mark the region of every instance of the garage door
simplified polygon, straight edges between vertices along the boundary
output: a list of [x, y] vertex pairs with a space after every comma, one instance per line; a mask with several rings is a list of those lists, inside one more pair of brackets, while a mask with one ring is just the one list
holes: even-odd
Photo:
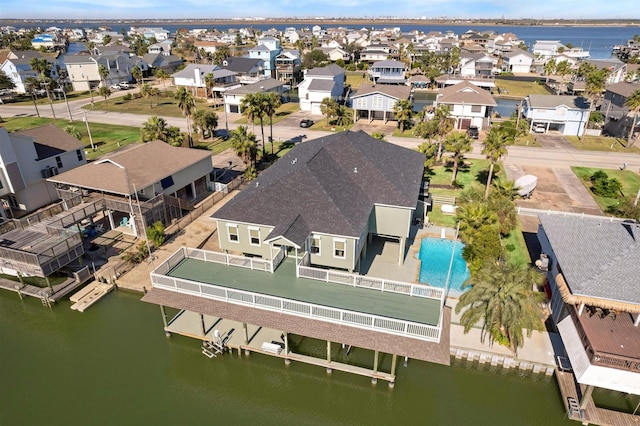
[[239, 106], [237, 105], [229, 105], [230, 114], [231, 113], [239, 113]]
[[311, 108], [311, 114], [316, 115], [322, 115], [321, 106], [321, 104], [319, 103], [312, 103]]
[[460, 122], [460, 129], [466, 130], [467, 129], [471, 126], [472, 119], [461, 119]]

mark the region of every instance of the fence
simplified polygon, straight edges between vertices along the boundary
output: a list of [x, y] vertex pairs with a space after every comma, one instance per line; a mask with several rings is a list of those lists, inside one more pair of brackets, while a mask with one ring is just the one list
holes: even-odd
[[432, 200], [434, 204], [448, 204], [455, 205], [457, 199], [453, 196], [442, 195], [431, 193]]
[[223, 287], [160, 275], [152, 272], [151, 279], [153, 287], [190, 295], [198, 296], [275, 312], [279, 312], [332, 323], [351, 326], [363, 329], [379, 331], [397, 335], [401, 335], [427, 341], [440, 342], [440, 327], [383, 317], [313, 304]]
[[522, 207], [518, 207], [517, 212], [518, 215], [530, 216], [547, 215], [553, 215], [567, 217], [572, 217], [601, 220], [607, 220], [611, 222], [623, 222], [628, 221], [631, 219], [619, 218], [611, 216], [604, 216], [581, 213], [569, 212], [550, 210], [545, 210]]

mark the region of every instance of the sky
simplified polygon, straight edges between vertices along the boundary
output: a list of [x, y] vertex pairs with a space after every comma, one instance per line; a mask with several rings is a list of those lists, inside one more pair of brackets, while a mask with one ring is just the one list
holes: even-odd
[[19, 0], [0, 0], [0, 19], [122, 19], [245, 18], [295, 17], [345, 17], [364, 18], [368, 17], [431, 18], [491, 18], [584, 19], [640, 19], [640, 8], [637, 0], [616, 0], [611, 3], [601, 0], [403, 0], [240, 0], [222, 1], [200, 0], [49, 0], [30, 0], [27, 7]]

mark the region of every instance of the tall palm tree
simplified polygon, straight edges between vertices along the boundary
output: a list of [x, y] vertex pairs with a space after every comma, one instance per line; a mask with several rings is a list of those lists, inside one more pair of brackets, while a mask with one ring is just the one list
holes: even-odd
[[[216, 80], [213, 73], [209, 73], [205, 76], [204, 81], [205, 79], [205, 85], [207, 89], [211, 94], [211, 98], [216, 98], [215, 97], [213, 89], [216, 85]], [[206, 93], [206, 97], [208, 98], [209, 94], [210, 93]]]
[[155, 73], [154, 74], [156, 78], [161, 80], [163, 83], [163, 90], [166, 91], [166, 81], [169, 77], [168, 73], [165, 70], [161, 69], [156, 69]]
[[271, 92], [264, 96], [263, 108], [265, 113], [265, 115], [269, 117], [270, 131], [269, 140], [271, 144], [271, 154], [274, 155], [273, 129], [273, 116], [276, 114], [277, 110], [282, 104], [281, 96], [277, 93]]
[[198, 128], [202, 133], [202, 138], [205, 139], [205, 132], [209, 132], [210, 136], [213, 136], [215, 129], [218, 124], [218, 118], [216, 113], [208, 109], [204, 110], [201, 109], [196, 111], [193, 115], [194, 130], [198, 132]]
[[107, 87], [100, 87], [98, 90], [98, 94], [103, 97], [105, 101], [105, 105], [108, 105], [108, 97], [110, 96], [111, 92], [109, 88]]
[[195, 100], [192, 94], [184, 87], [180, 87], [176, 92], [175, 97], [178, 103], [178, 106], [181, 110], [186, 119], [187, 125], [188, 143], [189, 147], [193, 147], [193, 142], [191, 124], [191, 116], [195, 108]]
[[74, 126], [72, 125], [68, 125], [64, 127], [64, 131], [75, 138], [79, 140], [82, 138], [81, 132]]
[[[589, 120], [592, 113], [595, 109], [596, 100], [601, 96], [605, 89], [606, 84], [609, 72], [607, 69], [591, 69], [585, 76], [585, 93], [590, 101], [589, 108]], [[585, 136], [587, 129], [587, 124], [585, 124], [581, 137], [581, 140]]]
[[631, 148], [634, 144], [637, 139], [633, 139], [634, 130], [637, 124], [638, 115], [640, 111], [640, 90], [635, 90], [627, 99], [624, 105], [628, 108], [634, 112], [630, 130], [628, 135], [627, 148]]
[[453, 132], [447, 136], [444, 142], [444, 149], [448, 152], [452, 154], [453, 166], [453, 171], [451, 181], [452, 186], [455, 183], [459, 164], [459, 162], [463, 160], [464, 154], [472, 150], [471, 140], [464, 132]]
[[326, 116], [327, 127], [329, 126], [329, 122], [330, 118], [334, 116], [338, 106], [337, 102], [331, 97], [327, 97], [322, 100], [320, 107], [322, 114]]
[[53, 117], [55, 121], [56, 118], [55, 111], [53, 107], [52, 100], [49, 89], [49, 85], [47, 81], [49, 77], [51, 69], [51, 65], [45, 58], [41, 58], [33, 57], [29, 63], [33, 71], [37, 72], [39, 75], [39, 82], [41, 86], [43, 85], [45, 89], [47, 97], [49, 101]]
[[407, 99], [403, 99], [396, 102], [393, 108], [393, 112], [398, 124], [401, 133], [404, 132], [406, 126], [410, 124], [413, 113], [411, 101]]
[[352, 117], [353, 111], [349, 108], [344, 105], [337, 105], [337, 106], [334, 112], [334, 118], [335, 116], [334, 124], [341, 126], [346, 126], [352, 123], [353, 118]]
[[455, 119], [450, 117], [450, 109], [448, 105], [439, 105], [434, 111], [434, 116], [433, 120], [437, 123], [436, 135], [438, 139], [438, 151], [436, 157], [436, 162], [440, 162], [442, 157], [443, 149], [443, 139], [453, 128]]
[[[150, 99], [151, 95], [152, 95], [152, 87], [148, 84], [146, 83], [141, 86], [140, 91], [140, 95], [146, 99]], [[152, 108], [152, 104], [150, 100], [150, 108]]]
[[157, 116], [151, 116], [143, 125], [142, 132], [142, 138], [143, 142], [146, 142], [155, 140], [159, 140], [167, 142], [169, 134], [168, 131], [167, 123], [165, 119]]
[[103, 86], [106, 87], [108, 86], [107, 81], [106, 79], [109, 74], [109, 69], [105, 66], [104, 65], [100, 65], [98, 68], [98, 72], [100, 76], [103, 81]]
[[485, 202], [476, 201], [472, 201], [464, 204], [456, 210], [456, 220], [460, 223], [459, 232], [461, 239], [468, 244], [472, 244], [476, 233], [481, 229], [485, 227], [492, 227], [496, 226], [498, 222], [498, 218], [495, 212], [490, 209], [489, 205]]
[[39, 81], [34, 77], [27, 77], [25, 80], [25, 86], [26, 92], [30, 94], [32, 98], [36, 112], [38, 117], [40, 117], [39, 111], [37, 105], [37, 95], [36, 90], [38, 89], [39, 85]]
[[242, 99], [241, 104], [241, 108], [243, 111], [243, 115], [247, 116], [247, 119], [253, 122], [257, 117], [260, 122], [261, 131], [262, 135], [262, 152], [264, 157], [265, 152], [264, 131], [263, 122], [265, 114], [264, 101], [264, 93], [256, 93], [254, 94], [248, 94]]
[[138, 65], [136, 65], [131, 69], [131, 73], [132, 77], [137, 81], [135, 82], [140, 82], [144, 83], [143, 78], [143, 73], [141, 69]]
[[248, 131], [247, 126], [239, 126], [238, 128], [231, 131], [230, 141], [235, 152], [242, 160], [247, 165], [253, 165], [254, 168], [256, 163], [257, 147], [256, 138], [254, 133]]
[[543, 331], [542, 315], [540, 304], [544, 299], [544, 293], [533, 291], [533, 284], [540, 282], [541, 275], [527, 266], [513, 265], [508, 262], [486, 262], [464, 285], [472, 287], [460, 296], [456, 309], [456, 314], [465, 309], [459, 320], [467, 334], [478, 322], [482, 322], [482, 340], [488, 335], [491, 345], [495, 342], [508, 347], [517, 353], [518, 348], [522, 347], [524, 343], [525, 329], [527, 337], [531, 336], [533, 330]]
[[488, 198], [489, 192], [495, 164], [497, 162], [505, 155], [507, 154], [507, 146], [513, 144], [515, 141], [507, 131], [498, 127], [492, 127], [488, 133], [483, 143], [482, 155], [483, 153], [490, 162], [490, 166], [485, 191], [485, 199]]

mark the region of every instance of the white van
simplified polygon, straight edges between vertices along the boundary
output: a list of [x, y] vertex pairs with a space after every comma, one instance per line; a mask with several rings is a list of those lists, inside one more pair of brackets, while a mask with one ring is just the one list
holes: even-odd
[[120, 89], [127, 90], [125, 89], [129, 89], [132, 87], [126, 82], [120, 82], [119, 85]]

